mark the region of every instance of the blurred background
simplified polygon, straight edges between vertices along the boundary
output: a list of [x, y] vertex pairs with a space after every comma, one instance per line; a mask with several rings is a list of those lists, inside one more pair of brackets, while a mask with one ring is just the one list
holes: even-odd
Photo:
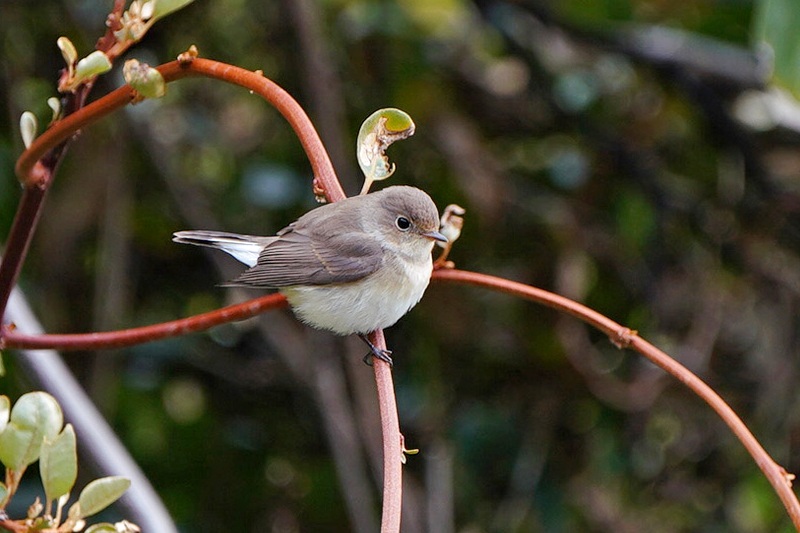
[[[799, 13], [791, 1], [694, 0], [469, 1], [465, 0], [200, 0], [160, 22], [127, 55], [156, 66], [195, 44], [203, 56], [262, 71], [298, 99], [319, 129], [348, 195], [361, 188], [353, 148], [360, 123], [378, 107], [399, 107], [414, 117], [418, 133], [388, 150], [398, 169], [389, 184], [412, 184], [428, 191], [441, 209], [454, 202], [467, 209], [465, 228], [451, 255], [457, 266], [532, 284], [576, 299], [638, 332], [697, 373], [728, 401], [775, 459], [790, 471], [800, 471], [800, 406], [797, 391], [800, 287], [800, 116], [794, 98], [776, 89], [771, 73], [791, 89]], [[393, 356], [399, 414], [407, 447], [422, 449], [405, 467], [403, 532], [792, 531], [779, 500], [739, 442], [705, 404], [655, 367], [577, 322], [548, 309], [480, 289], [432, 284], [422, 303], [386, 334]], [[209, 331], [123, 350], [65, 354], [68, 363], [152, 482], [182, 531], [377, 532], [380, 513], [380, 439], [373, 378], [360, 341], [309, 331], [283, 311]], [[245, 90], [195, 78], [170, 84], [166, 97], [127, 108], [85, 131], [72, 146], [54, 183], [20, 283], [47, 332], [84, 332], [137, 326], [184, 317], [256, 295], [217, 287], [242, 269], [229, 257], [171, 243], [172, 232], [193, 227], [270, 235], [314, 205], [309, 164], [290, 128], [275, 110]], [[12, 168], [22, 146], [17, 127], [21, 111], [32, 110], [45, 125], [62, 61], [55, 39], [66, 34], [85, 56], [102, 33], [111, 0], [3, 1], [0, 7], [0, 241], [6, 237], [21, 192]], [[15, 397], [34, 386], [7, 352], [0, 392]], [[121, 85], [120, 63], [96, 85], [93, 98]]]

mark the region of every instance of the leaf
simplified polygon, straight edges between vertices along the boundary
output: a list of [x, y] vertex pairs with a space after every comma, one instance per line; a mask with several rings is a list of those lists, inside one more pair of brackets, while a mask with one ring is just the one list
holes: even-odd
[[756, 2], [753, 20], [753, 32], [757, 49], [764, 49], [772, 55], [773, 65], [772, 77], [774, 82], [790, 90], [796, 97], [800, 96], [800, 41], [797, 37], [797, 29], [800, 25], [800, 12], [796, 0], [760, 0]]
[[40, 460], [40, 473], [47, 501], [53, 501], [71, 491], [77, 478], [78, 465], [77, 460], [75, 431], [71, 425], [67, 424], [63, 431], [52, 440], [46, 440], [42, 448]]
[[33, 392], [22, 395], [12, 408], [8, 424], [0, 435], [0, 460], [8, 468], [15, 470], [20, 470], [38, 459], [44, 439], [51, 439], [57, 435], [63, 425], [63, 415], [60, 407], [55, 398], [44, 392]]
[[118, 533], [116, 528], [113, 524], [109, 523], [99, 523], [93, 525], [86, 529], [85, 533], [105, 533], [107, 532], [112, 533]]
[[155, 4], [152, 16], [153, 20], [156, 20], [170, 14], [171, 13], [180, 9], [193, 2], [195, 0], [155, 0]]
[[5, 502], [6, 504], [6, 499], [8, 496], [8, 491], [7, 487], [4, 483], [0, 482], [0, 507], [4, 507]]
[[36, 136], [38, 128], [38, 122], [36, 117], [31, 111], [24, 111], [20, 118], [20, 131], [23, 141], [24, 147], [29, 148]]
[[143, 97], [148, 98], [157, 98], [163, 96], [166, 91], [166, 84], [160, 72], [156, 69], [151, 67], [145, 63], [141, 63], [135, 59], [130, 59], [125, 62], [123, 69], [123, 76], [126, 82]]
[[71, 40], [64, 36], [57, 38], [57, 45], [61, 52], [65, 62], [70, 69], [71, 69], [78, 59], [78, 54], [76, 49], [74, 45]]
[[8, 397], [3, 395], [4, 396], [0, 396], [0, 434], [4, 430], [7, 425], [9, 420], [10, 410], [10, 401]]
[[357, 140], [357, 159], [360, 167], [365, 176], [365, 182], [361, 194], [368, 192], [372, 182], [385, 179], [391, 176], [395, 170], [395, 166], [389, 163], [388, 158], [385, 154], [386, 149], [395, 141], [404, 139], [412, 135], [415, 130], [415, 124], [408, 114], [398, 109], [392, 108], [385, 108], [375, 112], [362, 123]]
[[130, 486], [130, 480], [124, 477], [118, 476], [112, 476], [95, 480], [89, 483], [81, 492], [78, 503], [80, 508], [80, 514], [83, 518], [91, 516], [101, 511], [113, 503], [121, 497]]
[[111, 70], [112, 66], [111, 62], [107, 56], [102, 51], [96, 50], [80, 60], [77, 64], [75, 70], [75, 77], [78, 82], [97, 76]]

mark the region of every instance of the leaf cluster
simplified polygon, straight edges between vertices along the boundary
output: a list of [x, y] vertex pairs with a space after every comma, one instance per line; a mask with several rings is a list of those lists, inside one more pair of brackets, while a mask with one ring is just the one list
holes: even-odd
[[5, 482], [0, 484], [0, 510], [5, 510], [14, 497], [28, 467], [38, 460], [40, 476], [45, 496], [44, 505], [38, 498], [29, 506], [26, 518], [17, 520], [6, 518], [0, 527], [18, 532], [46, 531], [63, 533], [84, 530], [88, 533], [97, 533], [106, 531], [134, 533], [140, 531], [134, 524], [124, 521], [117, 524], [99, 523], [87, 527], [86, 519], [104, 510], [122, 496], [130, 485], [130, 480], [119, 476], [105, 477], [91, 481], [80, 492], [77, 500], [67, 507], [78, 473], [78, 462], [76, 448], [76, 436], [72, 425], [63, 423], [62, 410], [53, 396], [44, 392], [30, 392], [21, 396], [13, 406], [7, 396], [0, 396], [0, 461], [5, 467]]

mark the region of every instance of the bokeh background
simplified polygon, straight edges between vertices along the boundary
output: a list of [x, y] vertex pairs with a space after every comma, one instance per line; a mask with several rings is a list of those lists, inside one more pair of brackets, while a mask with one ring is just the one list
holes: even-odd
[[[459, 267], [517, 280], [567, 295], [634, 329], [696, 372], [729, 402], [773, 456], [790, 471], [800, 471], [798, 308], [800, 293], [800, 126], [796, 102], [770, 82], [770, 60], [797, 46], [792, 2], [733, 0], [569, 0], [560, 2], [481, 0], [199, 0], [159, 23], [127, 56], [159, 65], [195, 43], [203, 56], [262, 71], [298, 98], [317, 126], [349, 195], [361, 187], [353, 147], [360, 122], [378, 107], [400, 107], [416, 120], [417, 134], [388, 151], [398, 169], [391, 181], [423, 187], [441, 207], [454, 202], [467, 209], [465, 229], [451, 256]], [[526, 302], [478, 289], [433, 284], [420, 305], [386, 334], [393, 351], [400, 420], [408, 447], [422, 449], [406, 464], [403, 532], [791, 531], [791, 525], [777, 497], [743, 448], [706, 405], [661, 371], [570, 318]], [[376, 532], [380, 507], [380, 449], [372, 372], [362, 363], [363, 345], [302, 328], [285, 310], [210, 331], [123, 350], [66, 354], [67, 361], [148, 476], [183, 532]], [[309, 165], [292, 131], [276, 111], [246, 91], [204, 79], [171, 83], [166, 97], [127, 108], [82, 133], [62, 164], [22, 274], [21, 286], [48, 332], [83, 332], [141, 325], [183, 317], [251, 296], [215, 286], [242, 270], [232, 259], [171, 243], [171, 232], [195, 227], [269, 235], [314, 206]], [[12, 167], [22, 148], [17, 125], [22, 110], [33, 110], [45, 124], [62, 60], [55, 39], [66, 34], [85, 56], [103, 31], [110, 0], [41, 1], [5, 0], [0, 5], [0, 239], [6, 238], [20, 193]], [[14, 397], [34, 387], [7, 351], [0, 392]], [[120, 63], [95, 88], [94, 97], [121, 85]]]

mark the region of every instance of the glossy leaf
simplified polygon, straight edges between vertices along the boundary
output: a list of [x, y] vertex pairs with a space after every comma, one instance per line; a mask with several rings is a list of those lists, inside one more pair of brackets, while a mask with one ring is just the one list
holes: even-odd
[[130, 486], [130, 480], [120, 476], [112, 476], [95, 480], [89, 483], [81, 492], [78, 503], [80, 507], [80, 514], [83, 518], [96, 514], [112, 504], [121, 497]]
[[63, 431], [52, 440], [46, 440], [42, 448], [40, 460], [40, 473], [47, 500], [52, 501], [71, 491], [77, 477], [77, 460], [75, 431], [71, 425], [67, 424]]
[[8, 424], [0, 435], [0, 459], [6, 467], [15, 470], [20, 470], [38, 459], [44, 440], [53, 438], [60, 430], [63, 424], [63, 417], [61, 409], [56, 400], [49, 394], [42, 392], [32, 392], [22, 396], [12, 408]]

